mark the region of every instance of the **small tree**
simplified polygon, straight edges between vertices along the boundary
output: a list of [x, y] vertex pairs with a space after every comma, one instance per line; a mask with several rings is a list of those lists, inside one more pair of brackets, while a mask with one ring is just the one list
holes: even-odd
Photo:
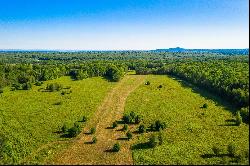
[[127, 131], [128, 129], [128, 125], [126, 124], [124, 124], [123, 129], [123, 131]]
[[68, 131], [68, 125], [65, 123], [64, 123], [61, 129], [62, 132], [65, 133]]
[[135, 118], [135, 123], [138, 124], [142, 121], [142, 120], [141, 116], [137, 115]]
[[86, 122], [87, 121], [87, 117], [85, 116], [82, 117], [82, 122]]
[[94, 134], [96, 132], [96, 128], [94, 127], [92, 127], [90, 131], [91, 134]]
[[228, 154], [232, 157], [236, 156], [236, 148], [234, 144], [230, 143], [227, 148]]
[[129, 124], [133, 121], [132, 120], [130, 116], [131, 115], [124, 115], [122, 119], [123, 119], [124, 123]]
[[117, 122], [115, 122], [117, 121], [113, 122], [112, 127], [115, 128], [118, 126]]
[[129, 130], [126, 134], [126, 135], [129, 141], [132, 137], [132, 134]]
[[139, 126], [138, 132], [139, 130], [139, 133], [144, 133], [146, 130], [145, 126], [142, 124]]
[[220, 154], [221, 150], [219, 147], [213, 146], [212, 149], [213, 153], [217, 156]]
[[154, 134], [150, 136], [148, 144], [151, 148], [155, 147], [158, 143], [157, 138]]
[[113, 152], [119, 152], [121, 147], [120, 148], [120, 144], [118, 143], [114, 144], [114, 145], [112, 149]]
[[92, 140], [92, 142], [93, 144], [97, 142], [97, 138], [94, 136]]
[[81, 129], [79, 125], [75, 124], [74, 125], [74, 126], [68, 130], [68, 133], [70, 137], [74, 137], [78, 135], [81, 131]]
[[208, 108], [208, 104], [206, 103], [204, 104], [203, 104], [202, 108]]
[[236, 116], [236, 126], [237, 124], [239, 127], [242, 122], [242, 118], [240, 114], [240, 111], [237, 111]]
[[150, 85], [150, 82], [148, 81], [144, 84], [146, 85]]

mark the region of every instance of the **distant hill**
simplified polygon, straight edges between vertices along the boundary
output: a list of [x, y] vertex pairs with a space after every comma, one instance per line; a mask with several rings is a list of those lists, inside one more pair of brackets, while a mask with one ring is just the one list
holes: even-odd
[[196, 53], [211, 53], [228, 54], [242, 54], [247, 55], [249, 54], [249, 50], [248, 48], [244, 49], [188, 49], [177, 47], [176, 48], [160, 49], [152, 50], [150, 51], [157, 52], [179, 52]]

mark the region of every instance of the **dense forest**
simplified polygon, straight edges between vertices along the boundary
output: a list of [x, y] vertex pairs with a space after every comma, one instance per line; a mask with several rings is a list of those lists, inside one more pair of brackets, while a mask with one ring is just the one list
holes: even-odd
[[176, 76], [207, 90], [232, 102], [238, 107], [245, 107], [249, 106], [249, 59], [247, 55], [238, 55], [232, 54], [228, 55], [216, 53], [202, 52], [204, 53], [173, 52], [131, 51], [89, 51], [84, 52], [0, 52], [0, 88], [7, 86], [11, 86], [12, 90], [31, 89], [32, 85], [38, 82], [55, 79], [64, 76], [70, 76], [74, 79], [78, 80], [90, 77], [102, 76], [112, 81], [119, 81], [128, 70], [136, 70], [136, 74], [167, 74]]

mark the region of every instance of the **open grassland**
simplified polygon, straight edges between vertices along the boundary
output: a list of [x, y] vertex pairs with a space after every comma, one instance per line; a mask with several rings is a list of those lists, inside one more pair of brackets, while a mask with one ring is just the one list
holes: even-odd
[[[4, 88], [4, 92], [0, 97], [0, 134], [5, 137], [7, 141], [7, 145], [5, 149], [5, 156], [2, 156], [0, 163], [16, 164], [21, 163], [30, 163], [30, 161], [34, 161], [34, 163], [38, 163], [43, 162], [43, 159], [53, 153], [53, 149], [61, 148], [59, 146], [48, 149], [42, 150], [41, 154], [34, 154], [35, 158], [31, 155], [40, 148], [45, 145], [52, 142], [62, 140], [68, 140], [68, 138], [64, 138], [59, 132], [63, 124], [67, 122], [70, 127], [76, 122], [81, 121], [82, 117], [85, 116], [90, 119], [93, 114], [104, 98], [107, 93], [116, 83], [109, 82], [101, 77], [90, 78], [79, 81], [73, 81], [68, 77], [62, 77], [58, 79], [44, 82], [43, 86], [35, 86], [30, 90], [24, 90], [12, 91], [8, 88]], [[48, 83], [59, 83], [70, 89], [63, 89], [59, 91], [51, 92], [45, 92], [43, 89], [39, 91], [40, 88], [45, 88]], [[64, 91], [69, 92], [71, 89], [72, 93], [62, 95], [61, 92]]]
[[[236, 126], [234, 121], [235, 117], [233, 113], [233, 108], [220, 101], [207, 92], [203, 92], [196, 88], [192, 88], [182, 81], [176, 80], [167, 76], [158, 76], [148, 75], [146, 80], [150, 81], [151, 85], [142, 85], [129, 96], [126, 102], [125, 110], [126, 114], [132, 111], [143, 116], [143, 121], [142, 123], [148, 126], [157, 120], [165, 121], [168, 127], [162, 131], [164, 140], [162, 145], [157, 146], [154, 148], [150, 148], [145, 144], [148, 140], [149, 136], [154, 133], [158, 135], [158, 132], [147, 132], [143, 134], [139, 134], [133, 147], [133, 159], [135, 164], [229, 164], [236, 163], [236, 159], [228, 156], [227, 153], [227, 146], [232, 142], [236, 147], [236, 153], [244, 156], [249, 150], [249, 125], [243, 123], [239, 126]], [[219, 155], [215, 156], [212, 150], [213, 145], [221, 149]], [[248, 164], [248, 159], [244, 158], [238, 159], [238, 164]], [[201, 108], [205, 102], [208, 104], [208, 108]], [[159, 84], [163, 86], [162, 88], [158, 88]]]

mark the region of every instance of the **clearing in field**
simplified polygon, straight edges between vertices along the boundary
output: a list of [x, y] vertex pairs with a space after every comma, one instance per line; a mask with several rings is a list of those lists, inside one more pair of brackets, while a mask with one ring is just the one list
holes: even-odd
[[[157, 137], [160, 132], [154, 132], [148, 131], [142, 134], [136, 134], [138, 139], [132, 147], [133, 151], [133, 159], [135, 164], [221, 164], [229, 164], [233, 163], [244, 164], [248, 164], [249, 148], [249, 127], [247, 124], [235, 125], [235, 118], [231, 111], [233, 108], [223, 106], [218, 100], [212, 100], [211, 96], [206, 92], [201, 93], [199, 89], [188, 86], [182, 81], [176, 80], [167, 76], [163, 76], [147, 75], [146, 80], [150, 82], [150, 85], [142, 85], [129, 96], [126, 102], [125, 110], [126, 114], [132, 111], [143, 116], [143, 124], [148, 127], [157, 120], [166, 122], [167, 126], [165, 130], [161, 131], [163, 139], [163, 143], [154, 148], [150, 148], [147, 146], [148, 138], [154, 133]], [[240, 154], [242, 157], [229, 157], [227, 148], [229, 144], [233, 144], [235, 148], [234, 152], [236, 156]], [[212, 150], [213, 146], [219, 149], [217, 155], [214, 154], [215, 148]], [[207, 108], [201, 108], [206, 102], [207, 104]]]
[[[129, 94], [141, 84], [144, 82], [144, 76], [132, 75], [127, 75], [120, 81], [106, 97], [102, 104], [95, 113], [95, 114], [87, 124], [84, 130], [80, 135], [80, 139], [72, 144], [72, 146], [58, 154], [56, 158], [52, 160], [50, 164], [71, 164], [69, 165], [78, 164], [133, 164], [132, 156], [130, 148], [131, 141], [124, 139], [125, 133], [121, 130], [122, 126], [120, 125], [116, 128], [112, 128], [112, 123], [122, 118], [123, 113], [126, 99]], [[118, 152], [112, 152], [112, 146], [118, 142], [121, 144], [121, 150]], [[90, 134], [90, 129], [95, 127], [97, 131], [93, 134]], [[92, 143], [93, 136], [97, 138], [97, 143]]]

